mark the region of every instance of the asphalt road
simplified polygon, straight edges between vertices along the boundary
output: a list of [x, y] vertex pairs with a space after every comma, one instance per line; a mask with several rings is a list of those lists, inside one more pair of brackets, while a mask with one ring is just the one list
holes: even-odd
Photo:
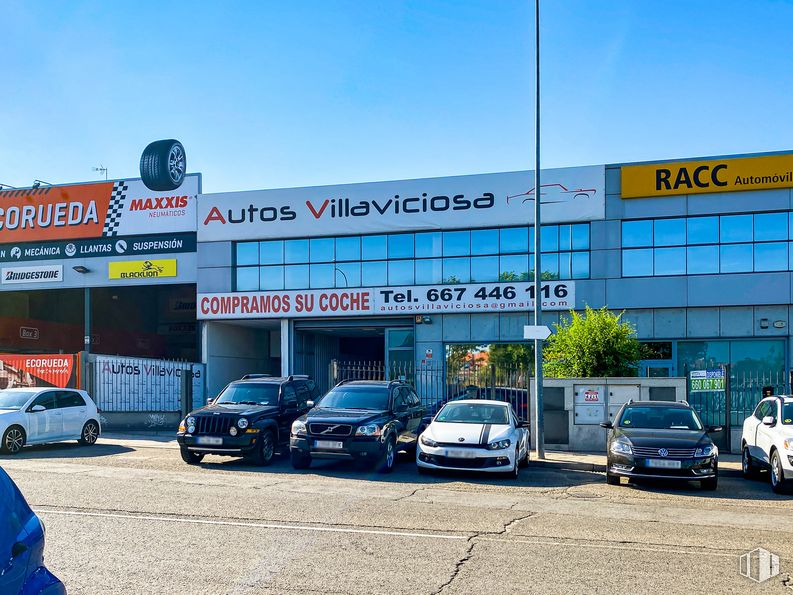
[[[389, 477], [339, 463], [316, 463], [309, 471], [295, 472], [284, 457], [263, 470], [232, 459], [208, 457], [200, 468], [185, 465], [172, 445], [118, 440], [88, 447], [66, 444], [29, 448], [16, 457], [0, 457], [0, 465], [10, 473], [47, 525], [47, 565], [65, 582], [69, 593], [444, 593], [787, 593], [786, 573], [793, 575], [793, 497], [774, 496], [765, 482], [723, 478], [717, 493], [702, 492], [693, 484], [607, 487], [603, 474], [528, 467], [516, 483], [495, 477], [470, 475], [418, 476], [411, 460], [405, 457]], [[738, 555], [761, 546], [780, 556], [781, 575], [759, 586], [738, 573]]]

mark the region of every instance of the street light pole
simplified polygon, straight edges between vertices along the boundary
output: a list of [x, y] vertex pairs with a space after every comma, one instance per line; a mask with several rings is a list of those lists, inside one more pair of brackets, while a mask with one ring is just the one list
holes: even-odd
[[[540, 156], [540, 9], [540, 0], [535, 0], [535, 55], [536, 59], [535, 68], [536, 83], [535, 108], [536, 121], [534, 186], [535, 190], [534, 215], [534, 325], [542, 325], [541, 259], [541, 191]], [[536, 458], [545, 459], [544, 434], [543, 388], [542, 353], [542, 339], [534, 339], [535, 373], [534, 400], [535, 422], [534, 434], [535, 438]]]

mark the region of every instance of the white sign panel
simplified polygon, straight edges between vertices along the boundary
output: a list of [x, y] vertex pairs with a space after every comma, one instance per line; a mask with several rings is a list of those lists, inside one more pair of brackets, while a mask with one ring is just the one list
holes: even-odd
[[45, 283], [46, 282], [63, 282], [63, 265], [48, 265], [46, 266], [36, 266], [16, 267], [2, 268], [0, 271], [0, 282], [3, 284]]
[[[173, 191], [159, 192], [148, 189], [141, 180], [124, 181], [121, 188], [111, 200], [105, 225], [105, 236], [110, 235], [115, 236], [140, 235], [164, 232], [192, 232], [196, 230], [196, 205], [198, 193], [198, 175], [187, 175], [179, 188]], [[117, 210], [114, 218], [114, 206]]]
[[[318, 317], [369, 315], [402, 315], [444, 313], [526, 311], [534, 307], [534, 285], [528, 282], [496, 283], [342, 289], [269, 291], [265, 292], [242, 292], [215, 294], [198, 294], [198, 319], [244, 319]], [[569, 310], [575, 307], [574, 281], [549, 281], [541, 283], [542, 305], [545, 310]]]
[[[533, 171], [355, 184], [239, 192], [201, 195], [198, 202], [198, 241], [213, 241], [345, 235], [418, 230], [513, 226], [532, 223], [536, 193]], [[601, 166], [575, 167], [543, 171], [541, 197], [544, 223], [587, 221], [605, 218], [605, 168]]]
[[548, 338], [551, 334], [551, 329], [547, 326], [542, 325], [538, 326], [532, 325], [524, 326], [524, 339], [531, 340], [544, 340]]

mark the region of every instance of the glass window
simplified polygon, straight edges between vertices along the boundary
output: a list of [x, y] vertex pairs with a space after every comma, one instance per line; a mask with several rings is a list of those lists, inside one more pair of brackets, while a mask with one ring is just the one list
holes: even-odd
[[508, 253], [528, 252], [528, 230], [527, 227], [500, 229], [500, 250], [501, 254]]
[[362, 277], [362, 285], [375, 287], [388, 285], [387, 265], [385, 261], [377, 261], [375, 262], [363, 262], [361, 275]]
[[471, 253], [475, 255], [497, 254], [499, 250], [499, 231], [496, 229], [487, 229], [483, 230], [471, 230]]
[[554, 252], [559, 250], [559, 235], [557, 226], [541, 226], [541, 248], [542, 252]]
[[493, 282], [498, 281], [499, 273], [499, 260], [497, 256], [485, 256], [483, 257], [475, 257], [471, 258], [471, 282]]
[[261, 290], [280, 290], [284, 289], [284, 266], [265, 266], [259, 268], [259, 285]]
[[335, 287], [341, 288], [350, 287], [361, 287], [361, 262], [346, 262], [344, 263], [337, 263], [335, 266]]
[[329, 288], [334, 287], [335, 272], [335, 268], [333, 264], [316, 264], [310, 266], [310, 288]]
[[241, 266], [248, 265], [257, 265], [259, 256], [259, 247], [258, 242], [246, 242], [242, 243], [237, 243], [236, 248], [236, 264]]
[[787, 240], [788, 236], [788, 213], [766, 213], [764, 214], [758, 214], [754, 215], [754, 241], [758, 242], [763, 241]]
[[284, 260], [284, 241], [264, 241], [259, 243], [259, 264], [266, 265], [274, 265], [283, 264]]
[[388, 285], [412, 285], [415, 281], [413, 260], [397, 260], [388, 262]]
[[776, 243], [760, 243], [754, 245], [754, 271], [780, 271], [788, 269], [788, 257], [787, 242], [778, 242]]
[[571, 261], [571, 270], [573, 279], [580, 279], [589, 278], [590, 274], [589, 266], [590, 266], [589, 252], [576, 252], [572, 254]]
[[470, 231], [456, 231], [454, 232], [443, 232], [443, 256], [468, 256], [470, 253]]
[[563, 252], [558, 254], [559, 264], [559, 279], [571, 279], [571, 253], [567, 252]]
[[685, 219], [680, 218], [678, 219], [663, 219], [654, 221], [654, 246], [681, 246], [686, 244], [686, 223]]
[[428, 232], [424, 233], [419, 233], [415, 234], [415, 255], [417, 258], [432, 257], [438, 257], [442, 256], [442, 251], [441, 232]]
[[753, 256], [751, 244], [740, 244], [736, 245], [724, 245], [720, 246], [720, 271], [724, 273], [739, 272], [751, 272], [753, 268]]
[[710, 274], [719, 272], [719, 250], [718, 246], [713, 245], [711, 246], [693, 246], [687, 248], [687, 270], [688, 274]]
[[543, 275], [543, 278], [550, 279], [559, 279], [559, 264], [558, 253], [542, 253], [541, 258], [541, 267]]
[[307, 263], [309, 260], [309, 240], [305, 239], [299, 240], [288, 240], [284, 242], [284, 263]]
[[687, 219], [687, 238], [688, 244], [699, 244], [718, 243], [719, 239], [719, 226], [718, 217], [713, 216], [709, 217], [696, 217]]
[[336, 261], [346, 261], [361, 260], [361, 237], [340, 237], [335, 240]]
[[572, 231], [570, 225], [562, 225], [558, 227], [559, 231], [559, 250], [564, 251], [570, 251], [572, 248]]
[[258, 267], [240, 267], [236, 269], [236, 291], [255, 291], [259, 289], [259, 271]]
[[312, 263], [317, 262], [334, 262], [334, 252], [335, 240], [332, 238], [316, 238], [310, 240], [310, 260]]
[[572, 249], [576, 251], [579, 250], [588, 250], [590, 247], [590, 228], [589, 224], [577, 224], [572, 226]]
[[652, 276], [653, 272], [653, 254], [651, 249], [638, 249], [634, 250], [622, 250], [622, 277], [647, 276]]
[[363, 260], [383, 260], [387, 258], [387, 238], [383, 235], [378, 236], [366, 236], [362, 238], [362, 256]]
[[285, 289], [304, 289], [309, 288], [309, 265], [293, 265], [284, 267], [284, 283]]
[[418, 284], [435, 284], [442, 283], [443, 273], [442, 259], [420, 259], [415, 261], [415, 282]]
[[447, 258], [443, 259], [443, 283], [470, 283], [470, 258]]
[[753, 237], [752, 230], [752, 215], [733, 215], [729, 216], [720, 216], [720, 242], [725, 243], [751, 242]]
[[642, 220], [640, 221], [624, 221], [622, 224], [622, 247], [628, 247], [652, 246], [652, 238], [653, 224], [652, 220]]
[[504, 281], [524, 281], [529, 279], [528, 254], [500, 256], [500, 269], [499, 280]]
[[388, 259], [401, 258], [413, 258], [414, 254], [414, 238], [413, 234], [393, 234], [388, 236]]
[[683, 246], [676, 248], [658, 248], [654, 250], [654, 275], [685, 275], [686, 271], [686, 250]]

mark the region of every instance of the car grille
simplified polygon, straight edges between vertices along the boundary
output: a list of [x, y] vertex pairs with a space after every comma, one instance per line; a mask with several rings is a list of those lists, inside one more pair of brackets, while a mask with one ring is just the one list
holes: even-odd
[[312, 435], [321, 436], [349, 436], [352, 432], [352, 426], [348, 424], [332, 424], [314, 423], [309, 425], [309, 431]]
[[492, 466], [491, 461], [484, 457], [472, 459], [447, 457], [443, 456], [436, 456], [433, 457], [438, 465], [443, 466], [461, 468], [469, 468], [471, 469], [482, 468], [486, 466]]
[[486, 446], [481, 444], [477, 442], [472, 442], [468, 443], [464, 442], [437, 442], [438, 446], [450, 448], [477, 448], [486, 449]]
[[695, 449], [682, 449], [668, 448], [668, 453], [666, 457], [662, 457], [658, 451], [665, 447], [641, 447], [633, 446], [632, 449], [634, 456], [642, 457], [682, 459], [693, 458], [695, 453]]
[[195, 434], [227, 434], [232, 425], [237, 418], [236, 417], [221, 415], [209, 415], [205, 416], [200, 416], [196, 417], [196, 429]]

